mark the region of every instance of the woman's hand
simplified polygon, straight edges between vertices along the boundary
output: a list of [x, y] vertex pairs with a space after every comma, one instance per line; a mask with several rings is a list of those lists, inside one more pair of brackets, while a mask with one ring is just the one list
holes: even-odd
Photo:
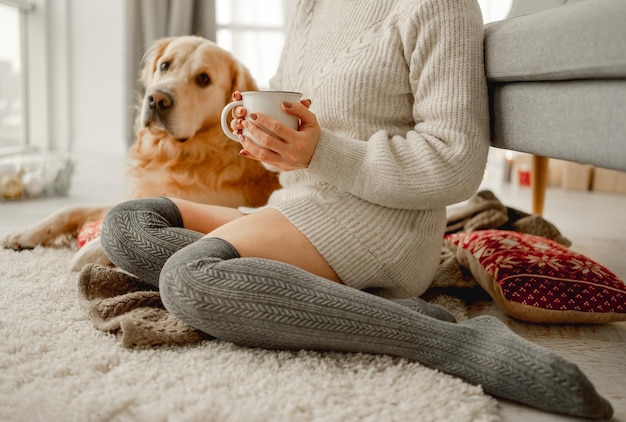
[[[260, 161], [283, 171], [287, 171], [307, 168], [314, 153], [321, 133], [321, 129], [314, 113], [308, 111], [311, 101], [307, 99], [296, 103], [283, 103], [282, 110], [287, 113], [296, 117], [300, 120], [299, 130], [294, 130], [271, 118], [261, 113], [252, 113], [249, 120], [245, 119], [246, 110], [238, 106], [233, 112], [234, 118], [231, 127], [235, 133], [239, 134], [243, 149], [239, 152], [242, 156]], [[262, 145], [258, 145], [240, 132], [244, 128]]]
[[[233, 109], [232, 114], [233, 118], [230, 123], [231, 131], [236, 135], [241, 135], [243, 129], [241, 124], [247, 112], [244, 107], [238, 106]], [[239, 91], [235, 91], [232, 95], [232, 101], [238, 101], [242, 100], [242, 96]]]

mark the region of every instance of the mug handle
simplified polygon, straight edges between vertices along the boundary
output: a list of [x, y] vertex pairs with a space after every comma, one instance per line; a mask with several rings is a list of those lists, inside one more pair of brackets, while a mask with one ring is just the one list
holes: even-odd
[[223, 110], [221, 114], [221, 123], [222, 131], [231, 139], [239, 143], [239, 138], [232, 132], [228, 126], [228, 116], [233, 108], [243, 105], [243, 101], [241, 100], [239, 101], [234, 101], [226, 105]]

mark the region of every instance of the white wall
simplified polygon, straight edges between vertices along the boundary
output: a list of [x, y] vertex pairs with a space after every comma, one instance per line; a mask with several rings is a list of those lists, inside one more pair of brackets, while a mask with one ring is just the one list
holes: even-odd
[[31, 83], [31, 104], [47, 103], [46, 111], [43, 115], [31, 112], [34, 145], [60, 151], [69, 151], [78, 155], [123, 155], [126, 151], [129, 123], [132, 119], [129, 105], [132, 95], [127, 92], [127, 30], [126, 19], [131, 2], [123, 0], [35, 0], [36, 8], [33, 14], [37, 31], [33, 36], [31, 49], [34, 62], [30, 59], [30, 65], [35, 67], [35, 83]]
[[126, 0], [69, 0], [69, 64], [70, 86], [69, 103], [71, 150], [78, 153], [99, 154], [124, 154], [126, 147], [127, 129], [132, 111], [127, 109], [128, 89], [126, 85], [127, 48], [125, 23], [127, 7]]

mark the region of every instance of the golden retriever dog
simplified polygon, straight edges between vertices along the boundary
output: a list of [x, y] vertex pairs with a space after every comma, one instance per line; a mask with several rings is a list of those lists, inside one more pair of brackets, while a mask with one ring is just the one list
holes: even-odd
[[[271, 192], [279, 186], [277, 174], [268, 171], [258, 162], [239, 156], [240, 145], [224, 135], [220, 123], [221, 111], [230, 100], [233, 92], [256, 90], [256, 84], [247, 70], [233, 56], [210, 41], [193, 35], [159, 40], [145, 53], [140, 78], [145, 90], [136, 124], [136, 139], [129, 153], [131, 167], [128, 176], [132, 198], [159, 196], [170, 196], [202, 203], [233, 207], [242, 206], [260, 206], [265, 204]], [[110, 207], [101, 208], [70, 206], [59, 211], [30, 227], [7, 236], [2, 242], [3, 247], [18, 250], [54, 244], [60, 236], [77, 236], [85, 224], [102, 219]], [[73, 256], [72, 270], [80, 270], [87, 262], [110, 264], [97, 237], [89, 242]]]

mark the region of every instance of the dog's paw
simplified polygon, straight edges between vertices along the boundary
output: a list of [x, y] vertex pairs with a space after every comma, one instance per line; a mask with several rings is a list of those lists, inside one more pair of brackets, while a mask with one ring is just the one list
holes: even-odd
[[12, 233], [4, 237], [0, 242], [0, 246], [6, 249], [12, 249], [17, 251], [29, 249], [33, 249], [35, 247], [40, 244], [32, 235], [29, 231], [18, 232]]

